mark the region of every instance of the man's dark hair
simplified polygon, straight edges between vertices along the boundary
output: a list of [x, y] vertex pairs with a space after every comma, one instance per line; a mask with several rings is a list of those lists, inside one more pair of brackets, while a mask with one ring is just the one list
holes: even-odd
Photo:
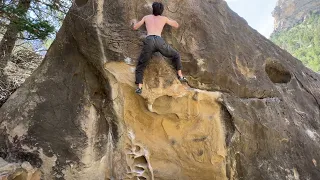
[[154, 2], [152, 5], [153, 11], [153, 15], [158, 16], [158, 15], [162, 15], [164, 8], [163, 4], [160, 2]]

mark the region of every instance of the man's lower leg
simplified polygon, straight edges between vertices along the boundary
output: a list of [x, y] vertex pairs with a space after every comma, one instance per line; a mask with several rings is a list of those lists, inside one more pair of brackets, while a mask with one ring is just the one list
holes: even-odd
[[187, 80], [182, 74], [182, 71], [180, 70], [177, 71], [179, 81], [183, 83], [188, 81]]
[[181, 70], [178, 70], [177, 73], [179, 77], [183, 77], [182, 72]]
[[142, 85], [143, 84], [139, 83], [137, 89], [134, 91], [138, 94], [141, 94], [142, 92]]

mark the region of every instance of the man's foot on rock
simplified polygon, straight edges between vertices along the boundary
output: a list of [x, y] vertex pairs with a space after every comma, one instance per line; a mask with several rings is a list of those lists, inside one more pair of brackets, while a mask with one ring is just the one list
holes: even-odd
[[187, 81], [187, 79], [186, 78], [182, 76], [178, 76], [179, 81], [182, 83], [188, 82]]
[[135, 91], [135, 93], [140, 95], [142, 92], [142, 88], [137, 88]]

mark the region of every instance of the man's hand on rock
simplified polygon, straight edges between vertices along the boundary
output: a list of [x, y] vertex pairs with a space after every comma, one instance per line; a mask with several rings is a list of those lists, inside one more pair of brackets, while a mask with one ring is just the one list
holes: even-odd
[[130, 26], [134, 26], [137, 22], [137, 19], [132, 19], [130, 22]]

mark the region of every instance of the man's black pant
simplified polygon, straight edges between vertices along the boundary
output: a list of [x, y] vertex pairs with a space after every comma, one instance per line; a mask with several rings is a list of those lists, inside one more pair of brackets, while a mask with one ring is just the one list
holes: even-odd
[[142, 42], [144, 43], [142, 51], [138, 60], [138, 63], [136, 69], [136, 79], [135, 83], [138, 84], [142, 84], [143, 82], [143, 74], [148, 62], [151, 58], [153, 53], [158, 52], [159, 52], [164, 56], [171, 59], [174, 66], [176, 70], [181, 70], [182, 68], [181, 59], [180, 61], [180, 56], [177, 51], [167, 44], [162, 38], [162, 37], [154, 35], [151, 35], [146, 37], [146, 39]]

